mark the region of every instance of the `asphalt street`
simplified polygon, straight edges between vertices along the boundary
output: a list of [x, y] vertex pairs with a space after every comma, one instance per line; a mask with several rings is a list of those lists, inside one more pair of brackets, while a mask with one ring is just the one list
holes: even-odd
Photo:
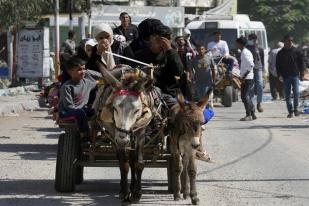
[[[216, 163], [212, 164], [199, 162], [197, 179], [198, 193], [201, 200], [201, 205], [210, 206], [274, 205], [287, 206], [309, 205], [309, 115], [291, 119], [287, 119], [285, 105], [282, 101], [264, 103], [265, 112], [257, 114], [258, 120], [250, 122], [240, 122], [239, 120], [244, 114], [244, 108], [240, 101], [231, 108], [215, 107], [215, 117], [207, 126], [207, 130], [203, 133], [207, 143], [207, 148]], [[27, 206], [92, 205], [121, 205], [118, 198], [119, 184], [119, 168], [85, 168], [85, 183], [76, 187], [76, 193], [63, 194], [55, 192], [54, 187], [55, 164], [57, 145], [57, 139], [60, 132], [45, 110], [25, 113], [17, 117], [0, 117], [0, 206]], [[189, 205], [191, 200], [182, 200], [175, 203], [172, 195], [167, 193], [167, 180], [166, 169], [152, 169], [146, 168], [143, 175], [143, 196], [139, 205]]]

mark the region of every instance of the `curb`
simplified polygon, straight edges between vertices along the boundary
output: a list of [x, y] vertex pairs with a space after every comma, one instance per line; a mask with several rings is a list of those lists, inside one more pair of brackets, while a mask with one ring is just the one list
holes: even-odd
[[29, 85], [27, 86], [23, 86], [10, 88], [4, 89], [0, 89], [0, 96], [14, 96], [24, 94], [27, 92], [35, 90], [38, 90], [38, 87], [35, 85]]
[[14, 102], [15, 101], [9, 101], [3, 104], [0, 104], [0, 117], [13, 116], [19, 116], [20, 113], [27, 111], [33, 111], [40, 108], [39, 101], [36, 99], [31, 99], [27, 100]]

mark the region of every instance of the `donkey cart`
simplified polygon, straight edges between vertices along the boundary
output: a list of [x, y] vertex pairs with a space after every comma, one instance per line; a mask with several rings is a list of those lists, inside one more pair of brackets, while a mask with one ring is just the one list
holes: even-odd
[[[100, 136], [95, 137], [89, 146], [83, 148], [81, 145], [77, 123], [74, 118], [59, 119], [59, 127], [66, 131], [59, 136], [58, 145], [55, 181], [55, 189], [59, 192], [73, 192], [76, 185], [83, 183], [83, 177], [84, 167], [119, 167], [119, 163], [116, 156], [116, 151], [115, 144], [107, 132], [102, 131]], [[169, 150], [169, 148], [162, 144], [153, 144], [153, 138], [152, 138], [145, 144], [144, 153], [144, 157], [145, 167], [152, 168], [167, 168], [168, 190], [169, 192], [173, 192], [173, 167]], [[168, 142], [169, 138], [165, 140]], [[129, 153], [130, 148], [128, 148]]]
[[[215, 97], [219, 97], [222, 101], [222, 105], [225, 107], [232, 107], [233, 102], [239, 101], [238, 100], [238, 91], [240, 90], [241, 84], [239, 79], [239, 69], [235, 69], [230, 73], [227, 72], [227, 70], [226, 65], [223, 64], [221, 59], [217, 65], [216, 81], [215, 79], [214, 93]], [[234, 71], [238, 71], [238, 72], [234, 72]]]

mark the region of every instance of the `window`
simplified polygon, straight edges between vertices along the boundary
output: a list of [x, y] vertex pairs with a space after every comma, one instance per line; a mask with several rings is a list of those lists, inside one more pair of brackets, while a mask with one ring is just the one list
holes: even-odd
[[199, 29], [195, 30], [191, 30], [191, 39], [198, 45], [205, 45], [203, 46], [207, 47], [208, 43], [214, 40], [213, 33], [213, 32], [218, 31], [220, 31], [222, 35], [222, 40], [224, 40], [226, 41], [228, 45], [230, 50], [233, 49], [235, 49], [235, 43], [237, 36], [237, 29]]

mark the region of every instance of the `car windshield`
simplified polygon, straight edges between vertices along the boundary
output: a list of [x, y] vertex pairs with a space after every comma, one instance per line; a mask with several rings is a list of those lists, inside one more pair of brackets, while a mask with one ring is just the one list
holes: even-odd
[[191, 38], [193, 42], [197, 45], [203, 45], [206, 47], [209, 42], [214, 41], [214, 37], [213, 33], [216, 31], [220, 31], [222, 35], [222, 40], [224, 40], [226, 41], [228, 45], [230, 50], [233, 49], [235, 49], [235, 43], [237, 36], [237, 30], [235, 29], [198, 29], [196, 30], [191, 30]]

